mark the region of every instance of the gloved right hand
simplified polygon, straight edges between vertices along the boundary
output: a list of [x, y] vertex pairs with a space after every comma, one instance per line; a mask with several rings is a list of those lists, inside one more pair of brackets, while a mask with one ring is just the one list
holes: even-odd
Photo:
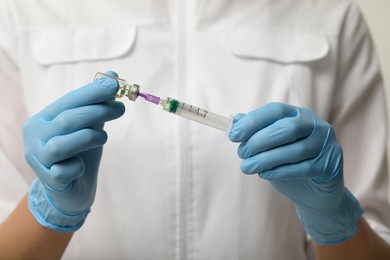
[[229, 137], [232, 141], [241, 143], [238, 150], [239, 156], [244, 159], [241, 165], [242, 171], [248, 174], [258, 173], [261, 178], [268, 180], [280, 192], [289, 198], [295, 205], [299, 217], [307, 232], [317, 244], [337, 244], [354, 236], [357, 231], [360, 217], [363, 211], [358, 201], [344, 185], [343, 174], [343, 153], [332, 126], [310, 109], [297, 107], [281, 103], [270, 103], [245, 115], [236, 115]]
[[50, 229], [62, 232], [73, 232], [80, 228], [89, 212], [95, 196], [98, 170], [102, 153], [102, 146], [107, 140], [107, 135], [103, 128], [104, 122], [118, 118], [125, 112], [124, 105], [120, 102], [113, 100], [118, 89], [118, 81], [107, 77], [98, 80], [65, 95], [29, 119], [25, 124], [23, 129], [25, 152], [25, 158], [38, 177], [31, 184], [28, 196], [29, 209], [40, 224]]

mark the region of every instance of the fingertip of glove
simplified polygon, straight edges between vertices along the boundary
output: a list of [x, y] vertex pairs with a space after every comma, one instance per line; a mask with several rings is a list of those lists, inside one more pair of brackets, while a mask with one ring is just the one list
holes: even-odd
[[254, 169], [253, 170], [253, 165], [252, 165], [245, 160], [241, 163], [240, 167], [241, 171], [245, 174], [248, 175], [252, 175], [256, 173]]
[[98, 84], [102, 86], [103, 87], [108, 90], [108, 92], [107, 94], [111, 96], [112, 95], [116, 94], [119, 88], [119, 85], [118, 81], [113, 78], [107, 77], [102, 77], [102, 78], [98, 80]]
[[94, 141], [96, 142], [94, 148], [99, 147], [103, 145], [107, 142], [108, 138], [108, 135], [106, 131], [102, 130], [96, 130], [96, 133], [94, 135], [95, 139]]
[[[98, 78], [98, 81], [103, 83], [103, 85], [111, 86], [112, 85], [118, 85], [118, 81], [114, 78], [111, 78], [114, 77], [118, 77], [118, 74], [116, 72], [112, 71], [107, 71]], [[111, 77], [109, 77], [110, 75]], [[114, 83], [115, 82], [117, 83]]]
[[105, 74], [115, 77], [118, 77], [118, 74], [116, 72], [112, 71], [106, 71]]
[[233, 130], [233, 126], [232, 129], [230, 131], [228, 135], [228, 138], [231, 139], [229, 140], [233, 142], [237, 142], [236, 139], [236, 134]]
[[250, 157], [250, 155], [246, 147], [242, 145], [244, 144], [242, 143], [241, 143], [237, 151], [237, 155], [242, 159], [246, 159]]
[[233, 118], [232, 128], [231, 129], [228, 136], [231, 141], [234, 142], [240, 142], [241, 140], [240, 134], [241, 132], [240, 124], [238, 123], [240, 119], [245, 115], [243, 114], [236, 114]]
[[122, 116], [125, 113], [126, 109], [125, 105], [121, 102], [117, 102], [116, 113], [117, 111], [118, 118]]
[[263, 172], [259, 172], [258, 175], [261, 179], [268, 180], [270, 180], [269, 175]]

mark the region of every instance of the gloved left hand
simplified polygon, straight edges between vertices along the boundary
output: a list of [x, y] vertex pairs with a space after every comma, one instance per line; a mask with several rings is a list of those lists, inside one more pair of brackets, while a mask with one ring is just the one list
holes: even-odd
[[257, 173], [262, 178], [270, 181], [275, 188], [294, 202], [299, 217], [306, 230], [315, 242], [322, 244], [335, 244], [350, 238], [356, 233], [359, 219], [363, 211], [354, 196], [344, 187], [343, 176], [343, 156], [341, 147], [337, 140], [332, 126], [315, 114], [312, 110], [279, 103], [271, 103], [245, 115], [236, 115], [229, 136], [232, 141], [241, 143], [238, 149], [238, 154], [243, 160], [240, 168], [244, 173], [251, 174]]
[[31, 185], [28, 196], [29, 209], [40, 224], [54, 230], [64, 232], [73, 232], [80, 228], [89, 212], [95, 196], [97, 177], [102, 151], [102, 146], [107, 140], [107, 133], [102, 129], [105, 122], [120, 117], [124, 112], [124, 105], [120, 102], [114, 100], [118, 87], [118, 81], [106, 77], [75, 90], [65, 95], [29, 119], [25, 124], [23, 130], [25, 146], [25, 157], [37, 176]]

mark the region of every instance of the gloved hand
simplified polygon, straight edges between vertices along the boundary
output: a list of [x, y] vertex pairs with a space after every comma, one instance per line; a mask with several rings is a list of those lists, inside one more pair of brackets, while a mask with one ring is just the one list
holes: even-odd
[[257, 173], [262, 178], [268, 180], [276, 189], [294, 202], [299, 217], [306, 230], [315, 242], [321, 244], [335, 244], [352, 237], [357, 231], [358, 221], [363, 211], [354, 196], [344, 187], [343, 176], [343, 158], [342, 149], [337, 140], [332, 126], [315, 114], [312, 110], [279, 103], [271, 103], [245, 115], [239, 114], [234, 117], [233, 126], [228, 137], [234, 142], [241, 142], [238, 149], [238, 154], [240, 158], [244, 159], [241, 165], [241, 169], [244, 173], [251, 174]]
[[82, 226], [94, 200], [97, 182], [97, 177], [102, 151], [102, 146], [107, 140], [107, 133], [102, 129], [105, 122], [120, 117], [124, 112], [124, 105], [114, 99], [119, 86], [116, 80], [106, 77], [66, 94], [29, 119], [25, 124], [23, 129], [25, 152], [25, 158], [38, 177], [31, 184], [28, 196], [29, 209], [40, 224], [48, 228], [62, 232], [73, 232]]

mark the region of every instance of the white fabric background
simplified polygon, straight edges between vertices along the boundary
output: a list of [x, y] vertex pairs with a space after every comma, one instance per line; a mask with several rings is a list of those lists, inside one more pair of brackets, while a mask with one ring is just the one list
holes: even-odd
[[[390, 0], [355, 0], [359, 5], [368, 24], [370, 28], [373, 39], [378, 53], [382, 68], [386, 90], [387, 101], [388, 103], [389, 125], [390, 123], [390, 32], [389, 34], [390, 17], [389, 13], [390, 9]], [[390, 139], [389, 141], [389, 148], [390, 146]], [[390, 193], [389, 198], [390, 200]]]

